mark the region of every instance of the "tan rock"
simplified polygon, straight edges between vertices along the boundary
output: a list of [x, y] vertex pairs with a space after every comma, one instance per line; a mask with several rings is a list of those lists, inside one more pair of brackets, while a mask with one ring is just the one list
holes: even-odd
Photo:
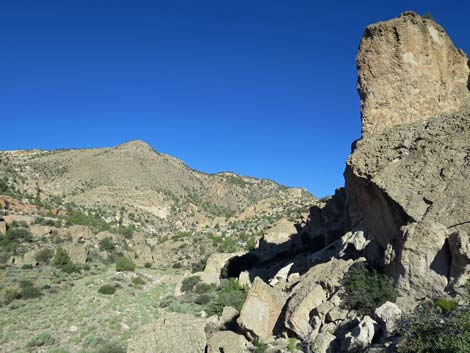
[[230, 259], [243, 254], [243, 253], [240, 252], [236, 253], [215, 253], [209, 256], [207, 260], [206, 265], [203, 272], [199, 274], [203, 282], [210, 284], [214, 284], [218, 285], [220, 283], [220, 279], [221, 271], [225, 265]]
[[392, 267], [392, 274], [398, 277], [397, 285], [401, 292], [410, 295], [414, 298], [429, 297], [433, 297], [442, 295], [448, 283], [447, 277], [450, 271], [451, 260], [449, 251], [446, 241], [448, 234], [446, 227], [436, 223], [431, 223], [414, 223], [407, 226], [403, 227], [404, 235], [404, 242], [401, 250], [401, 255], [396, 261], [396, 265]]
[[239, 317], [237, 321], [242, 330], [254, 338], [259, 338], [262, 340], [266, 340], [273, 335], [273, 331], [287, 299], [287, 296], [280, 289], [271, 287], [258, 277], [254, 281], [243, 306]]
[[313, 266], [307, 273], [300, 278], [300, 281], [293, 290], [285, 314], [285, 325], [301, 337], [311, 335], [312, 331], [311, 312], [318, 307], [330, 297], [338, 288], [344, 275], [355, 262], [354, 260], [331, 259], [330, 261]]
[[248, 343], [244, 336], [235, 333], [230, 331], [221, 331], [216, 333], [209, 339], [207, 344], [206, 353], [218, 353], [222, 352], [227, 353], [247, 353], [251, 352], [247, 349]]
[[6, 233], [6, 223], [4, 219], [2, 218], [0, 218], [0, 236], [4, 236]]
[[386, 334], [392, 334], [398, 327], [399, 321], [402, 315], [402, 312], [399, 307], [395, 303], [387, 302], [380, 306], [379, 308], [375, 309], [375, 315], [382, 324], [384, 325]]
[[204, 329], [207, 320], [187, 314], [171, 313], [164, 313], [155, 323], [142, 327], [137, 334], [130, 341], [128, 345], [128, 353], [204, 353], [206, 344], [206, 337]]
[[85, 245], [81, 244], [68, 244], [64, 246], [64, 247], [68, 253], [73, 263], [82, 264], [86, 263], [89, 252], [89, 251]]
[[396, 125], [422, 120], [448, 113], [458, 112], [470, 106], [470, 91], [468, 87], [469, 73], [468, 59], [466, 54], [456, 48], [442, 27], [432, 20], [425, 19], [412, 12], [405, 12], [398, 18], [368, 26], [361, 41], [357, 57], [358, 79], [358, 89], [361, 100], [362, 126], [363, 137], [378, 133]]

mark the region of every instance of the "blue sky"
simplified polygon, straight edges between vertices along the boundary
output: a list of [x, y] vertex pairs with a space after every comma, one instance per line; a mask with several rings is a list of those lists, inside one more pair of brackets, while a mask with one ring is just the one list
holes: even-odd
[[362, 32], [367, 24], [395, 17], [407, 9], [421, 13], [430, 12], [451, 36], [458, 47], [470, 52], [469, 4], [464, 1], [341, 1], [319, 2], [311, 0], [162, 1], [114, 0], [7, 1], [0, 1], [0, 149], [67, 148], [112, 146], [129, 140], [140, 139], [149, 143], [157, 150], [180, 158], [193, 168], [210, 173], [229, 170], [244, 175], [269, 178], [290, 186], [302, 186], [318, 196], [328, 195], [343, 184], [343, 170], [352, 142], [360, 136], [359, 100], [356, 91], [355, 57]]

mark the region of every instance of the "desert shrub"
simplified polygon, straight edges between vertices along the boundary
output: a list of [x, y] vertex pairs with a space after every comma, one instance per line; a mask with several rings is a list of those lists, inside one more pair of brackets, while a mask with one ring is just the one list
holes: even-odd
[[255, 340], [253, 344], [254, 344], [254, 348], [253, 352], [256, 353], [265, 353], [268, 347], [269, 346], [265, 343], [259, 340]]
[[30, 340], [27, 344], [27, 346], [32, 347], [37, 347], [46, 345], [50, 345], [54, 344], [56, 340], [54, 338], [51, 334], [47, 332], [44, 332], [37, 335]]
[[468, 353], [470, 345], [470, 307], [462, 307], [449, 311], [445, 311], [435, 305], [427, 304], [420, 307], [412, 314], [402, 320], [400, 332], [404, 339], [398, 344], [398, 352], [403, 353], [426, 353], [430, 352], [437, 353]]
[[458, 303], [455, 301], [451, 299], [443, 298], [439, 298], [441, 299], [436, 300], [434, 304], [437, 307], [444, 312], [449, 312], [454, 310], [458, 307]]
[[202, 259], [201, 260], [196, 262], [192, 264], [191, 265], [191, 269], [192, 273], [200, 272], [203, 271], [206, 265], [207, 259], [207, 257]]
[[22, 280], [19, 282], [20, 290], [19, 295], [21, 299], [29, 299], [36, 298], [40, 296], [41, 296], [41, 290], [34, 286], [33, 282], [29, 280]]
[[9, 188], [7, 183], [4, 179], [0, 179], [0, 193], [2, 193], [2, 194], [7, 192]]
[[10, 241], [31, 241], [32, 239], [32, 235], [29, 229], [25, 228], [19, 228], [13, 227], [9, 228], [4, 237]]
[[108, 237], [106, 237], [99, 242], [99, 247], [100, 251], [112, 251], [115, 249], [115, 245], [112, 240]]
[[298, 344], [298, 340], [295, 338], [288, 338], [287, 345], [287, 350], [292, 353], [296, 351]]
[[140, 277], [135, 277], [132, 279], [132, 283], [136, 286], [144, 285], [146, 283], [144, 279]]
[[195, 293], [200, 294], [206, 293], [212, 290], [213, 288], [213, 286], [209, 284], [205, 283], [197, 283], [199, 284], [195, 285], [194, 290]]
[[127, 347], [126, 347], [122, 344], [118, 342], [113, 342], [113, 341], [104, 344], [96, 350], [96, 353], [126, 353], [127, 351]]
[[5, 305], [7, 305], [11, 303], [14, 300], [19, 298], [19, 294], [17, 290], [14, 288], [7, 288], [4, 290], [3, 297], [3, 301]]
[[136, 266], [135, 262], [131, 259], [123, 256], [123, 257], [118, 258], [116, 262], [116, 271], [131, 271], [131, 272], [135, 271]]
[[345, 307], [349, 309], [355, 310], [362, 314], [367, 314], [383, 304], [387, 301], [394, 302], [398, 296], [397, 291], [393, 285], [392, 280], [387, 276], [377, 272], [376, 270], [369, 268], [363, 264], [359, 264], [350, 268], [343, 280], [344, 293], [343, 298]]
[[44, 248], [35, 253], [34, 258], [35, 256], [35, 260], [42, 264], [48, 264], [51, 259], [54, 255], [53, 250], [52, 250], [48, 248]]
[[171, 266], [175, 269], [179, 269], [183, 267], [183, 266], [181, 262], [176, 262]]
[[152, 267], [152, 263], [150, 262], [145, 262], [144, 265], [145, 268], [151, 268]]
[[230, 306], [240, 311], [246, 299], [248, 291], [248, 288], [240, 285], [237, 279], [231, 278], [222, 281], [220, 286], [216, 293], [216, 298], [210, 303], [206, 309], [207, 313], [211, 315], [215, 314], [219, 315], [222, 313], [224, 306]]
[[52, 261], [53, 264], [58, 267], [62, 267], [63, 266], [71, 263], [71, 260], [69, 255], [67, 251], [63, 248], [60, 247], [56, 249], [54, 257]]
[[181, 291], [186, 292], [192, 291], [195, 286], [201, 282], [201, 278], [198, 276], [190, 276], [192, 277], [187, 277], [183, 279], [181, 286]]
[[70, 262], [60, 267], [62, 271], [69, 274], [74, 273], [80, 273], [81, 271], [81, 267], [77, 265]]
[[21, 268], [24, 269], [32, 269], [33, 267], [33, 265], [31, 264], [23, 264]]
[[98, 289], [98, 291], [99, 293], [107, 295], [110, 295], [114, 294], [116, 290], [116, 286], [111, 284], [106, 284], [102, 286]]
[[201, 305], [204, 305], [209, 303], [212, 299], [212, 297], [210, 295], [206, 294], [200, 294], [195, 298], [194, 303]]

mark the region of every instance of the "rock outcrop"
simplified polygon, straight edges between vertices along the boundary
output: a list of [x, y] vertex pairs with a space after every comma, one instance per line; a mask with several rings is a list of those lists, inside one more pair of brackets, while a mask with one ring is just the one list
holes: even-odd
[[423, 18], [412, 12], [405, 12], [398, 18], [368, 26], [361, 41], [357, 58], [358, 78], [358, 90], [361, 98], [362, 130], [364, 137], [376, 134], [394, 126], [418, 121], [448, 113], [459, 112], [470, 106], [469, 73], [468, 58], [464, 52], [456, 48], [442, 27], [432, 20]]

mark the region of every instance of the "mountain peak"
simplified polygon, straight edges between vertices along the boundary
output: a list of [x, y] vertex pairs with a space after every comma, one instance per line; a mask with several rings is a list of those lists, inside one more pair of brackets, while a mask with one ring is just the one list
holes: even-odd
[[136, 152], [156, 152], [151, 145], [141, 140], [132, 140], [127, 142], [126, 142], [115, 147], [117, 149], [123, 149]]

